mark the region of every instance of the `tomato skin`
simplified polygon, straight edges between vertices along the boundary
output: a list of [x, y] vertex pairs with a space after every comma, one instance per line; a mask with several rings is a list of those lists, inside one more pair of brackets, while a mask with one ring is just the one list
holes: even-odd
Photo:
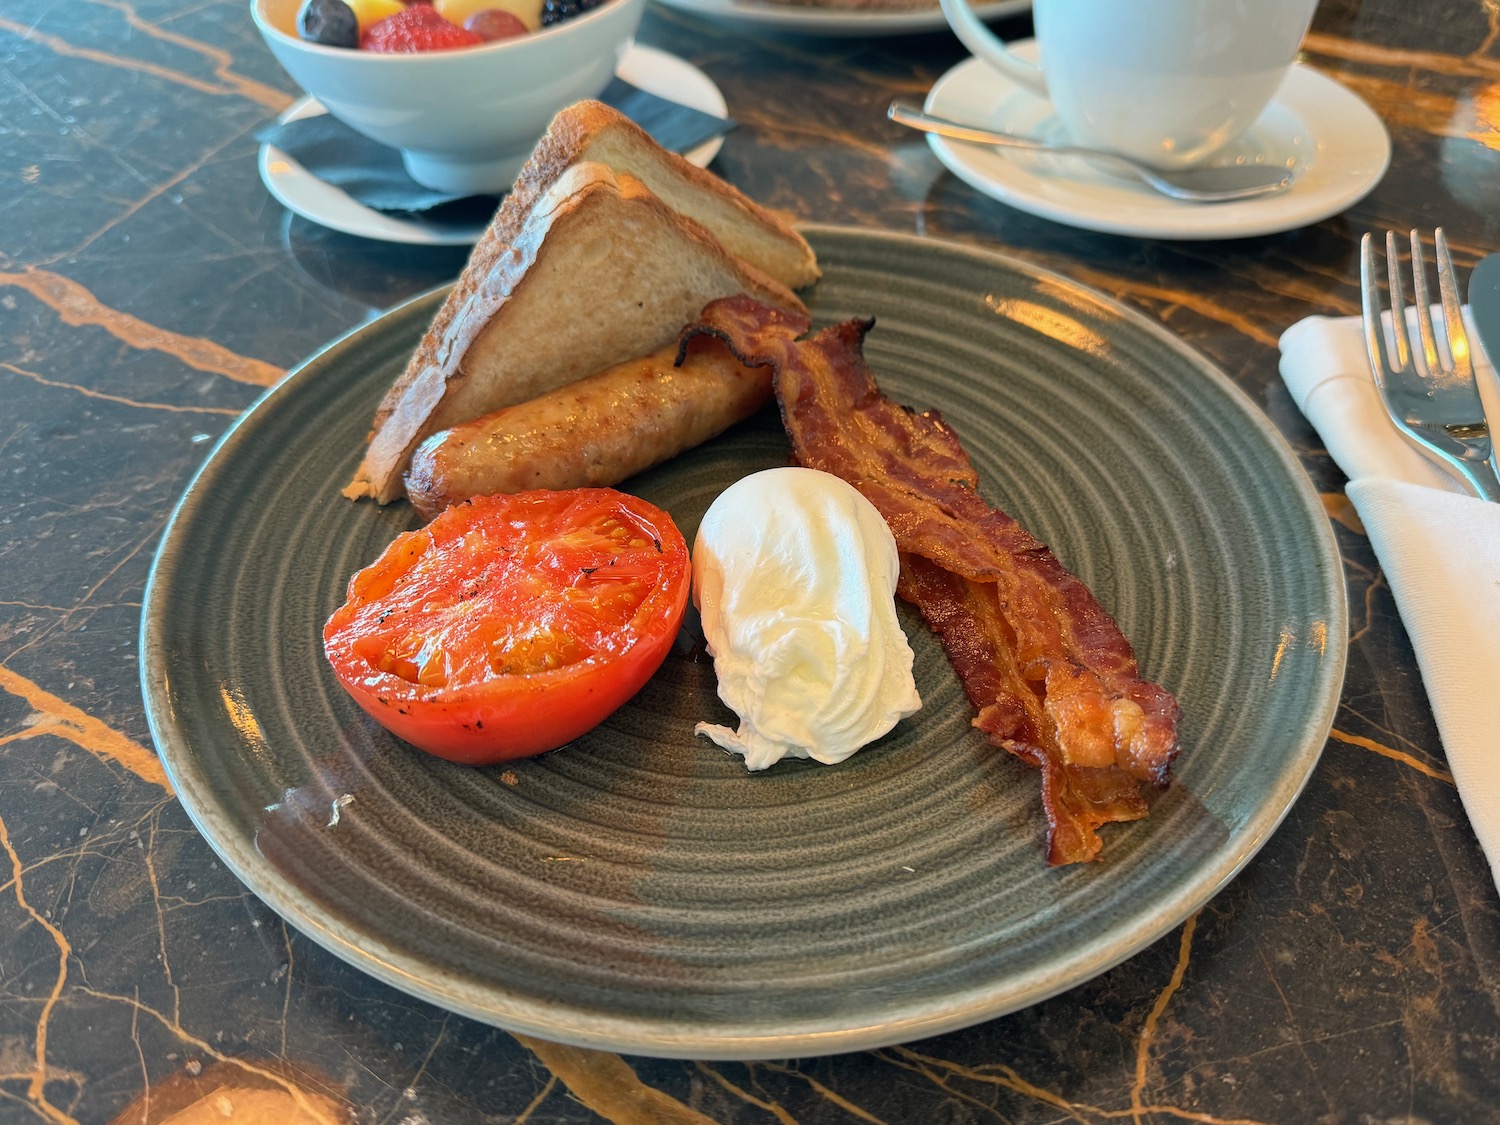
[[324, 651], [343, 688], [369, 715], [399, 738], [439, 757], [470, 765], [489, 764], [553, 750], [592, 730], [636, 693], [663, 663], [681, 625], [691, 581], [687, 544], [668, 514], [642, 500], [608, 488], [479, 497], [448, 509], [423, 528], [398, 536], [374, 562], [350, 577], [347, 599], [324, 627]]

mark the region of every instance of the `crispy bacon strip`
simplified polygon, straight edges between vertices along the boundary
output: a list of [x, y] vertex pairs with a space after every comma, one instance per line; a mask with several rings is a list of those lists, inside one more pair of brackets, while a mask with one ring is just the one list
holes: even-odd
[[1086, 586], [1011, 517], [990, 507], [978, 494], [978, 475], [954, 432], [936, 412], [917, 413], [882, 395], [861, 351], [871, 320], [849, 320], [800, 343], [770, 329], [775, 314], [748, 297], [714, 301], [681, 340], [708, 333], [719, 338], [747, 365], [770, 365], [786, 431], [798, 463], [841, 476], [869, 498], [890, 524], [902, 557], [901, 596], [915, 603], [939, 637], [977, 713], [974, 722], [993, 742], [1042, 771], [1042, 799], [1048, 822], [1048, 862], [1054, 865], [1097, 859], [1102, 843], [1095, 830], [1104, 823], [1143, 818], [1148, 811], [1138, 783], [1166, 787], [1177, 751], [1178, 705], [1170, 692], [1140, 678], [1131, 646]]

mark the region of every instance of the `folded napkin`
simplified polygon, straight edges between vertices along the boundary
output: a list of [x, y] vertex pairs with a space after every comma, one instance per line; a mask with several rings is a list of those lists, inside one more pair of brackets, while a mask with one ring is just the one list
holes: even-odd
[[[494, 196], [465, 196], [435, 191], [415, 182], [406, 171], [398, 151], [367, 138], [328, 113], [265, 126], [257, 134], [258, 141], [280, 149], [316, 177], [339, 188], [364, 205], [382, 211], [424, 212], [473, 199], [489, 200], [492, 211]], [[642, 126], [661, 146], [680, 154], [735, 128], [737, 123], [657, 96], [615, 77], [599, 98]]]
[[[1458, 477], [1411, 446], [1387, 418], [1369, 367], [1360, 320], [1313, 316], [1293, 325], [1280, 339], [1280, 372], [1294, 399], [1349, 480], [1346, 493], [1359, 515], [1387, 578], [1414, 649], [1449, 764], [1468, 816], [1500, 886], [1500, 731], [1490, 706], [1500, 685], [1500, 505], [1467, 494]], [[1494, 369], [1476, 347], [1473, 354], [1487, 403], [1500, 403], [1500, 384]], [[1489, 417], [1500, 419], [1492, 405]]]

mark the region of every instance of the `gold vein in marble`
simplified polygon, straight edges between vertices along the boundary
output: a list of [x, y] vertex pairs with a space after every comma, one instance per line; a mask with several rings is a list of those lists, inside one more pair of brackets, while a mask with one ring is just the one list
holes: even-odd
[[307, 1122], [311, 1125], [349, 1125], [349, 1116], [325, 1096], [305, 1090], [270, 1067], [260, 1065], [248, 1059], [230, 1056], [217, 1049], [209, 1042], [189, 1032], [181, 1024], [134, 997], [107, 992], [81, 983], [75, 986], [79, 993], [101, 1000], [126, 1005], [136, 1013], [150, 1016], [182, 1041], [216, 1062], [242, 1071], [266, 1083], [283, 1094], [302, 1116], [294, 1118], [282, 1117], [283, 1122]]
[[1415, 69], [1456, 77], [1500, 78], [1500, 60], [1485, 57], [1479, 52], [1467, 55], [1393, 47], [1320, 33], [1312, 32], [1304, 38], [1302, 51], [1345, 61], [1380, 66], [1404, 71]]
[[[28, 1082], [33, 1071], [30, 1061], [30, 1045], [22, 1042], [21, 1036], [7, 1035], [0, 1039], [0, 1083]], [[82, 1090], [89, 1078], [82, 1070], [60, 1066], [54, 1063], [48, 1065], [46, 1079], [48, 1083], [65, 1083]], [[5, 1096], [17, 1097], [5, 1090]]]
[[882, 1056], [895, 1065], [916, 1071], [945, 1091], [988, 1109], [994, 1108], [969, 1097], [954, 1089], [944, 1075], [1002, 1088], [1047, 1105], [1078, 1125], [1091, 1125], [1095, 1122], [1128, 1119], [1141, 1123], [1143, 1115], [1157, 1115], [1204, 1125], [1269, 1125], [1257, 1119], [1221, 1117], [1210, 1113], [1188, 1110], [1176, 1106], [1152, 1103], [1126, 1109], [1109, 1109], [1085, 1103], [1071, 1102], [1054, 1092], [1035, 1085], [1006, 1064], [986, 1064], [975, 1067], [920, 1054], [907, 1047], [894, 1048], [894, 1055], [882, 1052]]
[[1500, 150], [1500, 83], [1491, 83], [1476, 89], [1470, 101], [1473, 112], [1472, 128], [1466, 130], [1465, 135], [1490, 150]]
[[770, 1114], [783, 1125], [798, 1125], [797, 1120], [789, 1111], [769, 1100], [757, 1097], [742, 1087], [729, 1080], [720, 1070], [700, 1061], [695, 1064], [698, 1070], [716, 1083], [727, 1092], [747, 1103]]
[[532, 1114], [549, 1098], [556, 1088], [558, 1080], [555, 1075], [550, 1075], [543, 1086], [533, 1097], [514, 1120], [513, 1125], [528, 1125]]
[[1351, 644], [1363, 639], [1373, 628], [1377, 616], [1376, 601], [1384, 596], [1387, 586], [1383, 571], [1372, 573], [1366, 568], [1350, 567], [1365, 577], [1368, 583], [1365, 588], [1362, 600], [1364, 617], [1364, 623], [1351, 631], [1350, 640]]
[[856, 1105], [823, 1083], [798, 1069], [787, 1065], [767, 1062], [760, 1064], [773, 1072], [794, 1076], [804, 1081], [823, 1098], [857, 1120], [872, 1125], [888, 1125], [885, 1119], [878, 1117]]
[[954, 1089], [947, 1078], [958, 1078], [981, 1084], [999, 1087], [1051, 1107], [1082, 1125], [1087, 1125], [1091, 1118], [1115, 1116], [1099, 1107], [1072, 1103], [1058, 1094], [1032, 1083], [1006, 1064], [999, 1063], [973, 1067], [920, 1053], [908, 1047], [895, 1047], [889, 1052], [882, 1052], [882, 1056], [895, 1065], [916, 1071], [942, 1090], [972, 1102], [977, 1100]]
[[625, 1060], [617, 1054], [554, 1043], [517, 1033], [514, 1038], [535, 1055], [570, 1091], [585, 1106], [614, 1125], [713, 1125], [712, 1119], [661, 1091], [644, 1084]]
[[1180, 988], [1188, 966], [1198, 916], [1195, 912], [1185, 922], [1179, 942], [1178, 954], [1174, 970], [1167, 984], [1157, 998], [1143, 1025], [1137, 1042], [1135, 1076], [1131, 1091], [1131, 1107], [1136, 1120], [1145, 1112], [1143, 1096], [1148, 1080], [1151, 1050], [1161, 1019], [1170, 1001]]
[[285, 370], [261, 360], [239, 355], [210, 340], [172, 332], [105, 305], [85, 287], [69, 278], [49, 271], [32, 268], [17, 272], [0, 272], [0, 284], [20, 288], [55, 312], [64, 323], [72, 327], [98, 326], [132, 348], [158, 351], [173, 357], [191, 368], [257, 386], [272, 386], [285, 376]]
[[1330, 736], [1333, 740], [1362, 748], [1406, 765], [1429, 777], [1450, 785], [1454, 784], [1453, 776], [1449, 772], [1427, 764], [1412, 755], [1364, 737], [1351, 734], [1336, 729], [1330, 730]]
[[1459, 101], [1453, 96], [1434, 89], [1414, 89], [1409, 80], [1409, 72], [1414, 69], [1454, 77], [1500, 80], [1500, 62], [1484, 56], [1483, 46], [1468, 55], [1402, 49], [1315, 33], [1305, 38], [1302, 51], [1340, 61], [1392, 70], [1393, 78], [1346, 69], [1328, 70], [1329, 75], [1368, 102], [1384, 120], [1388, 127], [1409, 128], [1436, 136], [1463, 136], [1463, 130], [1455, 128], [1454, 117]]
[[172, 992], [173, 1000], [173, 1023], [181, 1023], [181, 991], [175, 979], [168, 950], [165, 914], [163, 910], [162, 893], [155, 865], [157, 820], [153, 819], [146, 848], [143, 855], [157, 921], [158, 943], [159, 954], [165, 979]]
[[280, 1054], [284, 1059], [287, 1055], [287, 1031], [290, 1014], [292, 990], [295, 968], [295, 956], [291, 939], [291, 934], [284, 919], [280, 919], [280, 924], [287, 960], [284, 975], [283, 995], [280, 1025]]
[[43, 1004], [38, 1018], [34, 1042], [35, 1068], [26, 1076], [28, 1083], [27, 1098], [40, 1117], [57, 1125], [79, 1125], [77, 1120], [49, 1102], [45, 1090], [48, 1075], [47, 1049], [50, 1018], [61, 996], [67, 977], [72, 948], [64, 933], [30, 904], [24, 892], [23, 879], [24, 867], [13, 845], [5, 821], [0, 817], [0, 846], [11, 861], [12, 871], [11, 885], [17, 902], [23, 911], [52, 938], [58, 952], [58, 970], [51, 989]]
[[452, 1013], [445, 1013], [436, 1035], [422, 1059], [417, 1069], [406, 1082], [406, 1088], [411, 1089], [416, 1088], [426, 1072], [431, 1061], [448, 1030], [449, 1025], [452, 1018]]
[[1403, 81], [1385, 79], [1370, 75], [1342, 72], [1335, 76], [1339, 82], [1360, 96], [1375, 109], [1392, 133], [1410, 129], [1436, 137], [1465, 135], [1465, 131], [1455, 126], [1455, 112], [1459, 103], [1453, 96], [1430, 90], [1414, 90]]
[[0, 737], [0, 745], [44, 735], [61, 737], [102, 759], [116, 763], [143, 780], [159, 786], [170, 793], [172, 788], [158, 757], [150, 750], [42, 688], [0, 663], [0, 688], [22, 699], [33, 708], [38, 717], [32, 724], [19, 731]]
[[98, 391], [79, 384], [50, 379], [35, 372], [0, 361], [0, 369], [47, 387], [70, 391], [88, 398], [114, 403], [132, 408], [158, 410], [173, 413], [219, 414], [234, 417], [243, 411], [225, 407], [187, 406], [167, 403], [153, 403]]
[[1330, 519], [1340, 524], [1355, 534], [1365, 535], [1366, 531], [1355, 508], [1343, 492], [1319, 493], [1326, 513]]
[[[41, 32], [25, 24], [0, 17], [0, 29], [44, 46], [61, 56], [77, 58], [104, 65], [141, 72], [211, 95], [244, 97], [280, 113], [294, 100], [291, 95], [234, 73], [228, 66], [233, 61], [226, 53], [187, 39], [157, 30], [155, 36], [183, 45], [192, 44], [192, 49], [215, 60], [215, 84], [184, 72], [145, 61], [73, 45], [64, 39]], [[140, 26], [137, 20], [132, 26]]]

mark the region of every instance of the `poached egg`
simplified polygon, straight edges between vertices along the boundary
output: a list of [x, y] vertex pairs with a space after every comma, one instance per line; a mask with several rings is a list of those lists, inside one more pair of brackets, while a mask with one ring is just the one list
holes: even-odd
[[700, 721], [694, 730], [742, 757], [749, 771], [761, 770], [788, 756], [838, 764], [921, 707], [912, 672], [913, 653], [897, 618], [893, 599], [900, 565], [894, 537], [876, 507], [844, 480], [817, 470], [789, 466], [751, 474], [726, 489], [705, 512], [693, 549], [693, 594], [717, 676], [719, 698], [740, 717], [738, 729]]

